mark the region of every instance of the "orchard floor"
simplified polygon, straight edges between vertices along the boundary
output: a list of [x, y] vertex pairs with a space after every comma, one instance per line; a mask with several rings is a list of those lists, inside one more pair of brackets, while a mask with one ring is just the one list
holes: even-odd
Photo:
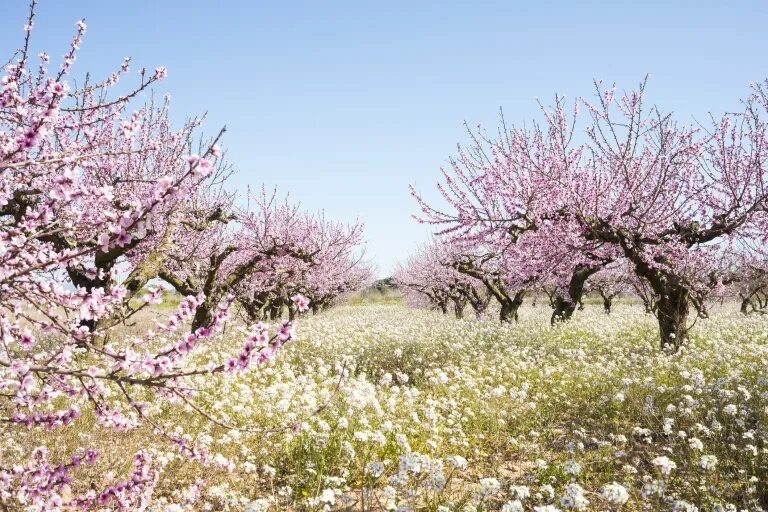
[[[247, 374], [199, 382], [202, 401], [215, 418], [248, 431], [226, 430], [174, 404], [158, 403], [151, 405], [167, 419], [178, 423], [197, 445], [207, 447], [213, 459], [207, 466], [182, 459], [165, 440], [146, 429], [121, 435], [98, 427], [84, 414], [75, 429], [65, 429], [44, 439], [54, 452], [66, 453], [78, 446], [97, 446], [102, 452], [101, 462], [79, 475], [99, 485], [128, 473], [132, 453], [148, 446], [163, 468], [149, 510], [478, 510], [757, 510], [768, 505], [768, 317], [745, 317], [726, 308], [695, 324], [690, 345], [674, 357], [659, 352], [655, 322], [636, 305], [618, 305], [610, 316], [592, 304], [565, 325], [550, 329], [548, 307], [524, 307], [519, 324], [503, 326], [494, 321], [460, 320], [399, 305], [375, 303], [341, 307], [300, 321], [299, 339], [284, 348], [274, 361]], [[40, 441], [39, 435], [0, 430], [0, 456], [13, 458]], [[244, 336], [231, 328], [233, 351]]]

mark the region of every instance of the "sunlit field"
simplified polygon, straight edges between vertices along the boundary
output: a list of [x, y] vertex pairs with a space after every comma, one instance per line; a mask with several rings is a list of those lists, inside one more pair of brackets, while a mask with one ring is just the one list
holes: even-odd
[[503, 2], [63, 2], [27, 0], [0, 2], [0, 269], [0, 512], [590, 512], [768, 512], [768, 80], [763, 74], [768, 3], [755, 1], [691, 6], [676, 2]]
[[[147, 428], [123, 434], [97, 426], [84, 415], [74, 428], [51, 432], [55, 442], [37, 430], [13, 430], [2, 434], [2, 460], [26, 457], [26, 447], [44, 443], [63, 454], [82, 444], [101, 450], [101, 460], [79, 473], [77, 487], [100, 486], [130, 471], [126, 455], [144, 445], [163, 464], [150, 510], [494, 510], [744, 510], [753, 510], [767, 499], [768, 321], [764, 316], [743, 316], [725, 306], [694, 326], [689, 345], [673, 356], [657, 349], [657, 324], [638, 305], [618, 304], [610, 316], [591, 303], [568, 323], [551, 329], [548, 308], [524, 306], [518, 324], [500, 325], [496, 320], [458, 320], [433, 312], [406, 308], [393, 299], [381, 302], [368, 298], [301, 321], [299, 336], [263, 367], [243, 375], [200, 379], [202, 403], [215, 422], [174, 403], [154, 402], [196, 445], [209, 449], [213, 464], [207, 466], [188, 460]], [[236, 326], [223, 334], [237, 340]]]

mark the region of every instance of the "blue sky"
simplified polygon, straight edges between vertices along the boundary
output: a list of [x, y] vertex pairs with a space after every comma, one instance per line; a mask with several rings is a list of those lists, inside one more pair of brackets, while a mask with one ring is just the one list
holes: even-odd
[[[650, 98], [685, 120], [734, 108], [752, 81], [768, 77], [768, 1], [663, 1], [501, 2], [470, 1], [300, 2], [137, 0], [129, 2], [41, 0], [35, 27], [33, 50], [47, 50], [54, 59], [66, 50], [76, 20], [84, 16], [89, 27], [73, 75], [89, 71], [99, 78], [118, 66], [125, 55], [133, 57], [133, 68], [165, 65], [170, 72], [158, 92], [171, 92], [173, 113], [179, 119], [208, 111], [207, 133], [227, 124], [226, 149], [238, 169], [232, 187], [274, 185], [311, 210], [324, 209], [329, 217], [366, 222], [369, 255], [384, 276], [427, 236], [427, 230], [410, 219], [416, 208], [407, 190], [410, 183], [432, 198], [439, 169], [465, 138], [462, 121], [494, 127], [501, 106], [509, 122], [525, 121], [537, 116], [536, 97], [547, 103], [557, 91], [570, 97], [590, 95], [593, 77], [630, 89], [650, 73]], [[20, 44], [27, 1], [5, 0], [0, 7], [0, 42], [7, 55]]]

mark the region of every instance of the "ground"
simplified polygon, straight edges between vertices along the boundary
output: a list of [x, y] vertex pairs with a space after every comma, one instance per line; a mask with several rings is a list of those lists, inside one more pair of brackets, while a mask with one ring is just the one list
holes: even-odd
[[[146, 429], [122, 434], [98, 427], [85, 414], [76, 429], [65, 429], [44, 440], [57, 452], [95, 445], [105, 454], [98, 466], [85, 476], [96, 484], [127, 472], [131, 454], [148, 444], [163, 464], [152, 510], [545, 510], [688, 510], [754, 510], [768, 505], [768, 448], [768, 318], [743, 316], [726, 306], [693, 327], [691, 344], [674, 357], [659, 352], [655, 322], [635, 304], [620, 304], [607, 316], [598, 305], [589, 305], [565, 325], [550, 328], [548, 307], [524, 307], [519, 324], [499, 325], [495, 320], [458, 320], [433, 312], [409, 309], [395, 301], [377, 303], [359, 302], [300, 320], [299, 338], [283, 349], [275, 360], [247, 374], [199, 381], [200, 398], [212, 417], [245, 430], [227, 430], [176, 404], [154, 403], [151, 407], [167, 421], [179, 423], [194, 442], [211, 450], [211, 464], [184, 461], [163, 438]], [[4, 434], [1, 456], [18, 456], [42, 434], [17, 433], [13, 439]], [[238, 327], [227, 332], [235, 348], [244, 336]]]

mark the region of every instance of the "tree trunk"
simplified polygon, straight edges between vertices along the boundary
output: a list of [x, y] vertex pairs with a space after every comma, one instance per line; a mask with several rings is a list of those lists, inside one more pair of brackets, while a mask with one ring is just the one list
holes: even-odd
[[554, 298], [554, 310], [550, 320], [553, 327], [556, 323], [570, 319], [576, 309], [577, 302], [567, 300], [563, 295], [559, 294]]
[[485, 298], [473, 288], [466, 294], [467, 298], [467, 301], [473, 309], [475, 316], [475, 320], [481, 320], [483, 314], [487, 308], [489, 303], [491, 299], [491, 295], [486, 294]]
[[577, 306], [581, 301], [584, 293], [584, 286], [588, 278], [603, 268], [601, 265], [587, 267], [585, 266], [577, 266], [570, 278], [568, 289], [568, 293], [570, 300], [565, 299], [562, 295], [558, 293], [553, 302], [554, 310], [551, 319], [551, 324], [554, 325], [559, 321], [564, 321], [571, 318]]
[[656, 313], [659, 323], [661, 338], [661, 349], [676, 352], [687, 338], [687, 322], [689, 310], [689, 294], [686, 288], [678, 286], [669, 286], [666, 294], [660, 294], [657, 304], [657, 309]]
[[476, 320], [480, 320], [485, 309], [485, 305], [481, 302], [474, 300], [470, 300], [470, 304], [474, 312]]
[[749, 314], [750, 299], [746, 298], [742, 298], [740, 309], [740, 312], [745, 315]]
[[500, 321], [504, 323], [507, 322], [516, 322], [519, 320], [518, 311], [523, 302], [525, 291], [518, 291], [512, 299], [508, 298], [504, 301], [500, 301], [501, 306], [500, 313]]
[[511, 302], [504, 301], [506, 302], [501, 303], [500, 314], [500, 320], [502, 323], [514, 321], [517, 321], [517, 311], [513, 307]]
[[459, 319], [463, 319], [464, 315], [464, 311], [466, 303], [459, 300], [453, 299], [454, 307], [454, 313], [456, 318]]
[[198, 329], [204, 327], [210, 327], [214, 321], [214, 316], [213, 312], [218, 302], [209, 301], [207, 297], [206, 299], [197, 309], [191, 325], [191, 332], [194, 332]]
[[602, 296], [603, 302], [604, 311], [606, 314], [610, 314], [612, 307], [612, 303], [613, 297], [605, 294], [604, 291], [601, 290], [599, 291], [601, 298]]
[[651, 302], [645, 299], [643, 299], [644, 308], [646, 314], [654, 314], [654, 308]]
[[282, 316], [282, 305], [275, 305], [270, 308], [269, 315], [271, 321], [275, 321], [281, 318]]
[[[94, 272], [81, 266], [75, 267], [68, 267], [67, 270], [70, 280], [74, 286], [83, 288], [90, 293], [97, 288], [102, 288], [105, 292], [109, 292], [111, 283], [108, 278], [104, 279], [100, 277], [98, 271]], [[80, 321], [80, 326], [87, 328], [89, 333], [93, 333], [98, 328], [110, 324], [111, 321], [115, 320], [115, 311], [112, 315], [101, 318], [97, 320], [92, 319]], [[92, 340], [95, 345], [99, 347], [103, 347], [106, 340], [101, 334]], [[104, 271], [104, 275], [108, 275], [113, 266], [108, 266]]]

